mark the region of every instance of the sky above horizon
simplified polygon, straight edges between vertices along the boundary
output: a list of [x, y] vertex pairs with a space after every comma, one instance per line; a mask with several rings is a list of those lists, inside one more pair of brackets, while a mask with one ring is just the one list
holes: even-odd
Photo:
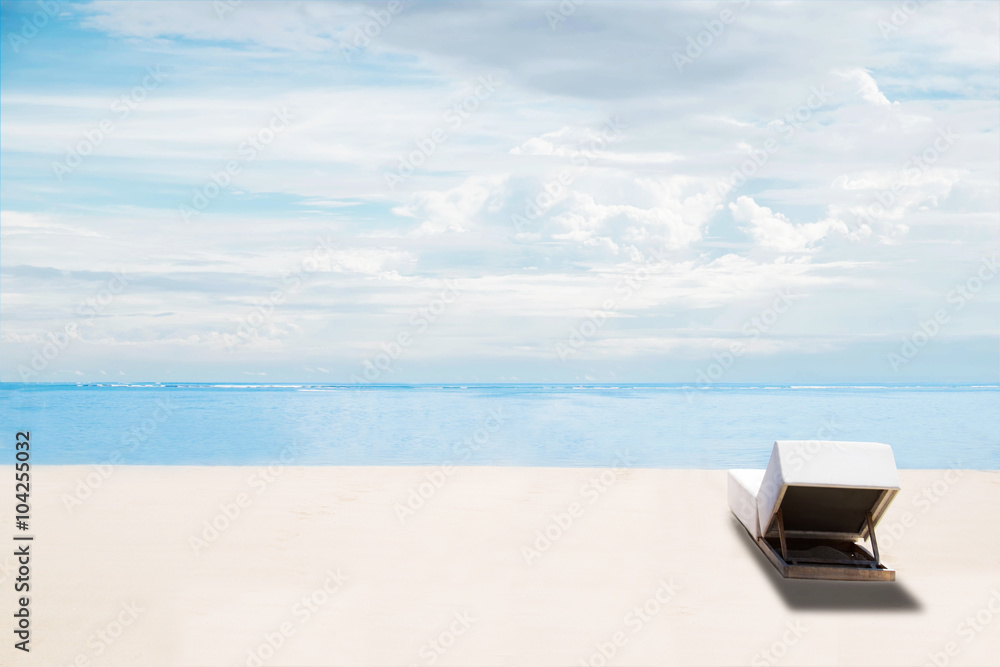
[[372, 2], [0, 2], [0, 381], [499, 382], [998, 382], [1000, 374], [1000, 3], [988, 2], [860, 3], [792, 2]]

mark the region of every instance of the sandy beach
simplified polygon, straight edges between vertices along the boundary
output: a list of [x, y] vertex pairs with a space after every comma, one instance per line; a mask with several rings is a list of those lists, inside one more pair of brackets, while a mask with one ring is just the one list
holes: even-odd
[[[878, 529], [882, 559], [897, 570], [896, 583], [788, 582], [779, 578], [727, 510], [725, 471], [629, 469], [377, 467], [149, 467], [37, 466], [31, 472], [31, 653], [16, 652], [10, 631], [0, 652], [2, 664], [94, 665], [988, 665], [1000, 654], [1000, 471], [900, 470], [903, 489]], [[11, 619], [17, 566], [11, 545], [0, 559], [2, 613]], [[13, 546], [13, 467], [0, 467], [0, 492], [11, 502], [0, 518], [0, 534]]]

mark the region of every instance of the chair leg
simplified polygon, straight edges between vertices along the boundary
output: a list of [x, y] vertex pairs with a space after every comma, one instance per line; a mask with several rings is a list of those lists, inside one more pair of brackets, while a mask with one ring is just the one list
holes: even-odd
[[880, 562], [880, 558], [875, 533], [873, 518], [871, 512], [866, 512], [866, 518], [869, 531], [869, 537], [871, 544], [875, 561], [874, 565], [871, 567], [874, 569], [878, 569]]
[[788, 563], [788, 554], [785, 533], [784, 529], [782, 512], [780, 508], [777, 513], [776, 518], [779, 534], [780, 545], [783, 559]]

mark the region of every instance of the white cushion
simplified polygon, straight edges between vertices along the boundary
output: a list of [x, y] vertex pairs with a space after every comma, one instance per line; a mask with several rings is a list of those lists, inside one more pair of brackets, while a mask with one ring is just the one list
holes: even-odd
[[760, 536], [757, 514], [757, 501], [756, 496], [765, 472], [763, 469], [736, 469], [728, 471], [728, 500], [730, 509], [755, 539]]

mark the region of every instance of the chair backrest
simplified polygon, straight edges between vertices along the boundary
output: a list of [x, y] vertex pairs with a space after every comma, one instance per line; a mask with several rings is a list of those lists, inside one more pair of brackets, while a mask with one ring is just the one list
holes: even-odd
[[884, 443], [824, 441], [776, 441], [757, 496], [759, 526], [762, 536], [777, 535], [777, 514], [780, 509], [786, 534], [790, 536], [856, 540], [868, 537], [867, 513], [871, 513], [875, 525], [900, 488], [898, 475], [891, 447]]

